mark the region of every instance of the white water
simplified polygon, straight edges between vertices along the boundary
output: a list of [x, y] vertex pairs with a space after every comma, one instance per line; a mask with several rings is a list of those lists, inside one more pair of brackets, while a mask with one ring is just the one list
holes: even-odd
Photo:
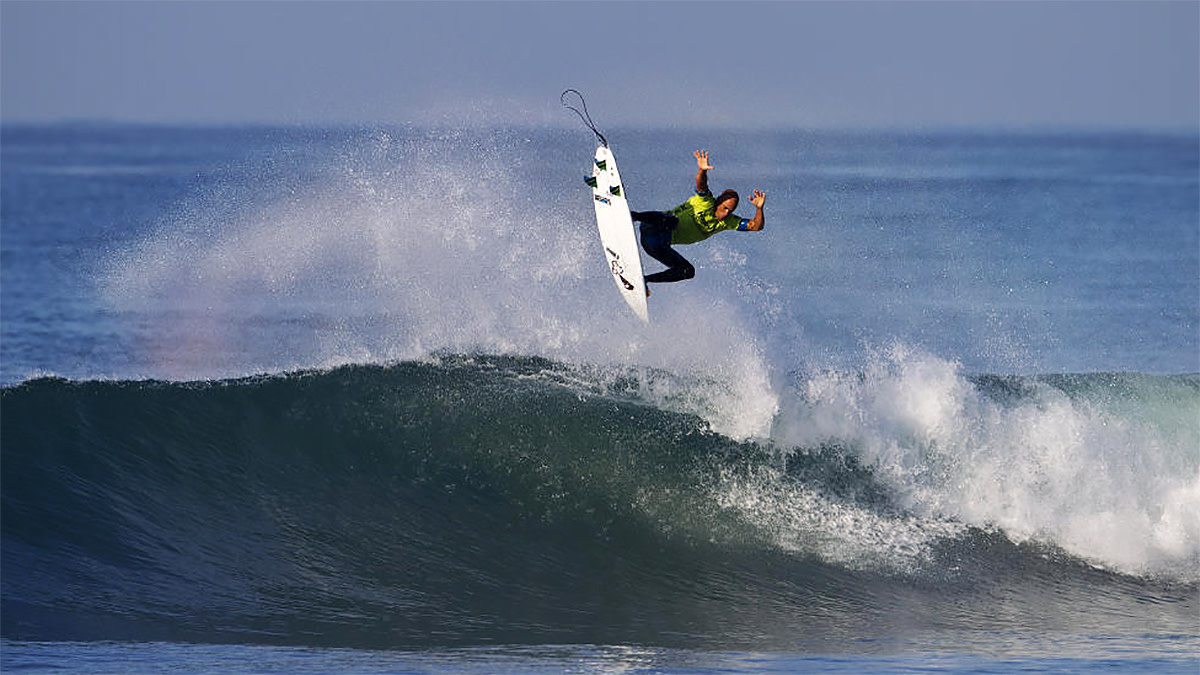
[[[1157, 575], [1189, 580], [1200, 578], [1200, 431], [1186, 416], [1200, 417], [1200, 402], [1182, 385], [1176, 398], [1140, 401], [1132, 410], [1116, 395], [1095, 401], [1028, 380], [1034, 391], [1003, 403], [988, 395], [961, 373], [958, 364], [898, 344], [871, 357], [860, 372], [829, 371], [812, 375], [799, 384], [800, 392], [780, 416], [775, 439], [781, 446], [806, 448], [828, 441], [845, 445], [893, 491], [907, 512], [934, 520], [946, 519], [983, 528], [1000, 528], [1011, 540], [1051, 543], [1098, 565], [1127, 573]], [[1156, 421], [1147, 412], [1158, 405], [1172, 413]]]

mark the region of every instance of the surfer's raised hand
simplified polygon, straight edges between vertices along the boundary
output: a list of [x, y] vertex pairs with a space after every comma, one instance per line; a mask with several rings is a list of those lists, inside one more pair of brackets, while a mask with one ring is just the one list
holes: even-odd
[[750, 198], [751, 203], [756, 207], [756, 214], [747, 222], [746, 231], [761, 231], [765, 225], [765, 216], [763, 206], [765, 202], [765, 193], [759, 190], [755, 189]]
[[696, 193], [701, 194], [709, 192], [707, 177], [707, 172], [713, 168], [709, 161], [709, 153], [705, 150], [699, 150], [694, 153], [697, 163], [698, 169], [695, 182], [696, 186]]

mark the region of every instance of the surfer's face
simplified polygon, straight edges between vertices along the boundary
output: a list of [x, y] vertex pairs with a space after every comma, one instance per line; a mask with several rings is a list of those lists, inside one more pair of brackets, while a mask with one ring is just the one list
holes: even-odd
[[738, 199], [734, 197], [722, 201], [716, 205], [714, 214], [717, 220], [723, 219], [733, 213], [738, 204]]

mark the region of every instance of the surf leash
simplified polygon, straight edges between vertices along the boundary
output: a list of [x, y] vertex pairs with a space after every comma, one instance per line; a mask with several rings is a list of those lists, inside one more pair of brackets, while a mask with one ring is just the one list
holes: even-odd
[[[560, 101], [564, 107], [576, 113], [588, 128], [595, 134], [599, 141], [604, 147], [608, 147], [607, 141], [591, 120], [584, 98], [580, 92], [574, 89], [567, 89], [560, 95]], [[577, 96], [582, 107], [582, 112], [577, 108], [567, 103], [567, 95], [572, 92]]]

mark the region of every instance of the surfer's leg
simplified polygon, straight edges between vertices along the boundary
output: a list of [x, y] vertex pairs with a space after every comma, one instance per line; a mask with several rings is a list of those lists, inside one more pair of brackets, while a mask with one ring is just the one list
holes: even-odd
[[695, 276], [695, 270], [691, 263], [676, 251], [668, 247], [664, 249], [660, 249], [654, 252], [648, 251], [653, 257], [669, 267], [669, 269], [644, 277], [647, 283], [663, 283], [674, 282], [691, 279]]
[[667, 230], [668, 232], [676, 227], [678, 220], [672, 215], [657, 211], [653, 211], [641, 212], [631, 211], [631, 216], [633, 220], [653, 227]]
[[[650, 256], [667, 266], [668, 269], [645, 277], [645, 281], [649, 283], [663, 283], [680, 281], [693, 278], [695, 274], [694, 267], [681, 255], [670, 246], [670, 229], [653, 225], [648, 221], [642, 221], [641, 236], [642, 247]], [[668, 216], [671, 227], [677, 223], [673, 216]]]

